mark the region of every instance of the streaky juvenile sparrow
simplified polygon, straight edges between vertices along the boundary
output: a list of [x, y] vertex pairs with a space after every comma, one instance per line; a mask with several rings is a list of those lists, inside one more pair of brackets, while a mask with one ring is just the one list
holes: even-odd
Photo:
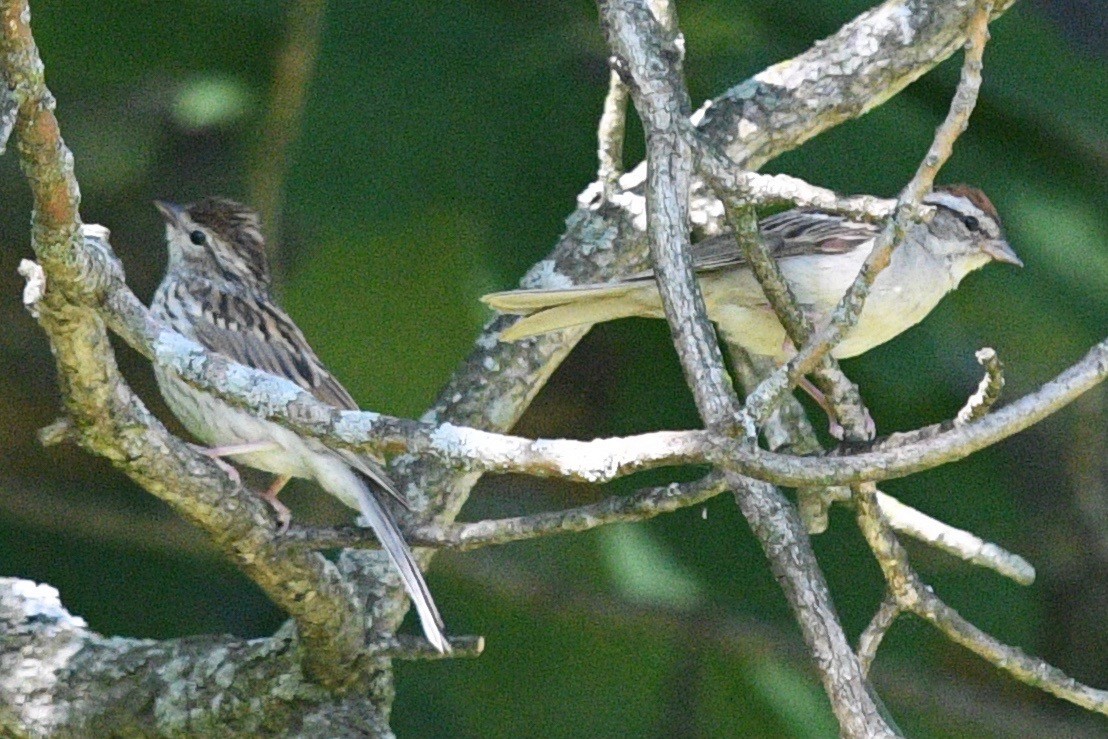
[[[271, 277], [257, 213], [248, 207], [226, 199], [210, 197], [185, 207], [156, 200], [155, 204], [165, 220], [169, 256], [166, 274], [152, 301], [151, 312], [177, 332], [234, 361], [291, 380], [323, 402], [344, 410], [359, 409], [352, 397], [320, 361], [295, 323], [278, 305], [271, 294]], [[163, 397], [184, 426], [203, 443], [213, 446], [209, 454], [278, 475], [264, 497], [276, 510], [284, 531], [291, 516], [276, 495], [291, 477], [310, 478], [346, 505], [360, 512], [398, 571], [430, 643], [442, 653], [451, 650], [443, 632], [443, 622], [416, 561], [382, 495], [386, 493], [405, 502], [379, 464], [367, 456], [329, 448], [316, 439], [305, 438], [277, 424], [252, 415], [184, 382], [179, 376], [156, 364], [155, 373]]]
[[[925, 318], [946, 294], [956, 288], [965, 276], [993, 261], [1023, 266], [1005, 239], [995, 207], [980, 190], [962, 184], [936, 188], [922, 202], [935, 208], [932, 219], [911, 226], [903, 243], [894, 252], [890, 263], [877, 277], [856, 325], [831, 352], [835, 358], [854, 357], [893, 338]], [[859, 272], [883, 226], [809, 209], [793, 209], [760, 220], [759, 231], [804, 311], [817, 329], [823, 326]], [[710, 318], [716, 323], [725, 342], [784, 363], [795, 351], [732, 235], [727, 233], [692, 244], [691, 255]], [[487, 294], [480, 299], [501, 313], [524, 316], [500, 333], [502, 341], [515, 341], [564, 328], [636, 316], [665, 318], [652, 271], [644, 271], [612, 282], [557, 289], [523, 289]]]

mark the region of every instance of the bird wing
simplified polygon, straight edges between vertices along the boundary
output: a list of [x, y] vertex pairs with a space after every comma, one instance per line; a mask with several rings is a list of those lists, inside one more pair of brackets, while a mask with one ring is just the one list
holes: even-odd
[[357, 404], [346, 390], [323, 365], [300, 330], [286, 313], [270, 301], [252, 300], [212, 288], [201, 302], [205, 307], [199, 319], [194, 322], [195, 338], [206, 347], [244, 365], [290, 380], [323, 402], [344, 410], [357, 410]]
[[[851, 221], [844, 217], [815, 211], [794, 209], [762, 219], [759, 223], [760, 236], [773, 257], [778, 260], [807, 255], [845, 253], [877, 235], [881, 227], [868, 223]], [[733, 234], [729, 232], [702, 240], [691, 245], [690, 253], [696, 273], [712, 272], [745, 266], [747, 261]], [[624, 278], [627, 282], [653, 279], [654, 270], [646, 270]]]

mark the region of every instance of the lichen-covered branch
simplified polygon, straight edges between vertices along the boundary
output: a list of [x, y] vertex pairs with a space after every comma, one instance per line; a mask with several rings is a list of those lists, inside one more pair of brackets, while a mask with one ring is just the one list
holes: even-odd
[[[1004, 644], [967, 621], [926, 586], [910, 565], [906, 555], [891, 529], [881, 510], [874, 487], [867, 483], [856, 487], [854, 498], [859, 526], [881, 567], [897, 612], [910, 612], [926, 620], [950, 639], [972, 651], [1020, 681], [1087, 709], [1108, 715], [1108, 692], [1082, 684], [1040, 659], [1026, 655], [1018, 648]], [[866, 644], [866, 649], [875, 654], [879, 641], [875, 640]], [[880, 611], [875, 619], [876, 629], [885, 624]], [[894, 607], [882, 605], [882, 611], [891, 611]]]
[[[30, 33], [25, 1], [0, 0], [2, 66], [13, 103], [2, 110], [17, 110], [17, 149], [35, 195], [33, 244], [45, 278], [30, 306], [38, 312], [57, 355], [66, 407], [75, 433], [88, 450], [107, 456], [129, 475], [214, 535], [218, 546], [293, 615], [299, 628], [251, 646], [263, 651], [228, 651], [227, 660], [258, 660], [263, 669], [305, 671], [331, 687], [352, 679], [367, 690], [359, 698], [336, 701], [305, 680], [299, 715], [318, 730], [329, 719], [387, 733], [387, 705], [391, 699], [386, 669], [374, 660], [384, 655], [420, 655], [420, 646], [387, 637], [403, 613], [405, 596], [399, 588], [375, 588], [370, 600], [377, 639], [365, 642], [361, 592], [355, 595], [340, 574], [361, 571], [357, 556], [343, 556], [336, 566], [310, 552], [275, 547], [266, 507], [226, 478], [218, 468], [164, 431], [118, 377], [104, 328], [105, 322], [148, 355], [179, 367], [199, 385], [212, 382], [221, 393], [308, 433], [331, 436], [334, 444], [406, 452], [392, 462], [391, 471], [435, 524], [450, 524], [481, 471], [526, 468], [547, 474], [576, 474], [603, 481], [634, 468], [702, 459], [745, 473], [760, 469], [826, 480], [828, 471], [849, 477], [863, 473], [846, 460], [807, 460], [797, 469], [788, 455], [770, 455], [694, 431], [691, 436], [652, 437], [657, 444], [647, 458], [626, 452], [627, 439], [591, 447], [480, 434], [507, 431], [583, 333], [581, 329], [520, 344], [498, 344], [496, 320], [420, 423], [353, 413], [350, 416], [324, 414], [287, 390], [164, 336], [123, 284], [123, 274], [104, 238], [82, 239], [78, 191]], [[874, 107], [953, 52], [959, 44], [968, 4], [935, 0], [890, 2], [862, 16], [804, 55], [774, 67], [711, 104], [696, 120], [705, 139], [751, 169], [827, 128]], [[599, 280], [639, 266], [645, 250], [643, 198], [630, 189], [614, 193], [602, 202], [588, 200], [567, 221], [567, 230], [551, 257], [534, 268], [524, 282], [547, 285]], [[237, 710], [244, 704], [207, 701], [223, 687], [204, 667], [223, 644], [195, 639], [196, 651], [179, 651], [174, 686], [188, 685], [186, 726], [170, 725], [164, 733], [203, 729], [211, 720], [227, 733], [250, 734], [257, 717], [205, 711], [201, 705]], [[761, 506], [743, 509], [764, 542], [770, 531], [784, 532], [768, 553], [780, 577], [784, 562], [805, 538], [780, 498], [746, 495], [741, 500]], [[1073, 385], [1040, 401], [1064, 402], [1104, 366], [1076, 370]], [[918, 458], [872, 456], [882, 475], [919, 463]], [[134, 650], [127, 663], [137, 675], [158, 660], [144, 660], [146, 645], [125, 644]], [[91, 662], [67, 663], [73, 676], [98, 674], [96, 651], [82, 652]], [[996, 419], [1004, 409], [959, 432], [997, 435]], [[29, 658], [45, 677], [55, 675], [46, 649]], [[64, 726], [54, 728], [81, 734], [83, 714], [73, 707]], [[108, 733], [128, 733], [128, 724], [107, 719], [97, 726]], [[62, 697], [57, 683], [41, 688], [40, 698]], [[280, 722], [280, 706], [264, 704], [261, 713]], [[166, 687], [153, 682], [146, 693], [150, 705]], [[476, 441], [498, 452], [485, 460], [475, 450]], [[265, 647], [280, 651], [285, 659], [268, 660]], [[693, 211], [702, 224], [719, 216]], [[795, 581], [801, 593], [819, 583]], [[587, 449], [582, 465], [568, 462]], [[633, 188], [634, 175], [620, 181]]]
[[979, 384], [978, 388], [956, 415], [954, 423], [960, 425], [971, 423], [985, 416], [998, 401], [1005, 382], [1003, 371], [1003, 364], [994, 350], [986, 347], [976, 352], [976, 360], [986, 369], [986, 373]]
[[[626, 70], [633, 100], [647, 136], [646, 216], [652, 263], [675, 347], [703, 423], [714, 434], [741, 438], [753, 447], [757, 440], [757, 430], [741, 425], [741, 407], [729, 377], [689, 258], [689, 205], [693, 154], [679, 122], [687, 117], [689, 106], [674, 31], [662, 27], [643, 4], [628, 0], [599, 0], [601, 24], [619, 67]], [[847, 641], [832, 604], [829, 590], [798, 518], [780, 492], [770, 484], [738, 475], [730, 465], [722, 464], [726, 480], [764, 550], [814, 656], [820, 676], [844, 736], [892, 736], [869, 690], [860, 666]]]
[[[405, 532], [407, 540], [415, 545], [464, 551], [489, 546], [565, 533], [582, 532], [604, 525], [641, 521], [683, 508], [701, 504], [725, 491], [727, 487], [722, 475], [712, 473], [697, 481], [644, 489], [628, 495], [614, 495], [594, 503], [569, 509], [501, 519], [490, 519], [469, 523], [417, 526]], [[330, 528], [306, 528], [293, 525], [286, 537], [284, 545], [317, 549], [344, 547], [376, 548], [377, 543], [365, 530], [350, 526]]]
[[78, 207], [80, 197], [70, 154], [61, 137], [29, 24], [31, 15], [25, 2], [6, 0], [0, 4], [0, 70], [18, 105], [16, 149], [33, 194], [32, 244], [42, 268], [44, 291], [34, 306], [55, 354], [63, 400], [86, 448], [111, 460], [126, 474], [211, 535], [216, 545], [298, 621], [307, 672], [326, 684], [343, 686], [357, 674], [353, 667], [365, 647], [362, 610], [331, 564], [314, 553], [278, 553], [273, 542], [274, 529], [264, 505], [227, 478], [212, 462], [169, 434], [131, 391], [118, 372], [99, 308], [107, 286], [122, 284], [122, 268], [101, 239], [83, 239]]
[[830, 457], [801, 457], [764, 450], [705, 431], [672, 431], [590, 441], [530, 439], [429, 420], [413, 421], [365, 411], [339, 411], [323, 404], [288, 381], [238, 365], [148, 321], [136, 331], [125, 315], [114, 314], [113, 323], [138, 349], [180, 373], [187, 380], [265, 417], [340, 447], [374, 454], [408, 452], [471, 476], [474, 472], [516, 472], [596, 483], [607, 482], [635, 471], [671, 465], [708, 462], [733, 466], [739, 473], [789, 487], [840, 485], [902, 477], [962, 458], [1030, 427], [1108, 378], [1108, 338], [1093, 347], [1087, 355], [1036, 391], [970, 424], [942, 429], [922, 439], [894, 445], [876, 443], [875, 450]]

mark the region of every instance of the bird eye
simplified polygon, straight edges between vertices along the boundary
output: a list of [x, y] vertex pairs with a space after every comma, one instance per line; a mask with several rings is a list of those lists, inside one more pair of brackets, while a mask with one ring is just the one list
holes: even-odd
[[966, 216], [961, 219], [963, 224], [970, 232], [975, 232], [979, 230], [980, 226], [979, 220], [975, 217], [971, 216]]
[[189, 235], [190, 240], [194, 245], [201, 246], [205, 244], [207, 240], [206, 234], [199, 230], [194, 230]]

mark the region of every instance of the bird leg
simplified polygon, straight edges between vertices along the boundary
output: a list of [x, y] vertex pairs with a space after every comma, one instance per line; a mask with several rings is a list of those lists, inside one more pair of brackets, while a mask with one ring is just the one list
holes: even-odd
[[280, 445], [272, 441], [256, 441], [237, 444], [214, 447], [203, 449], [203, 453], [213, 458], [218, 458], [243, 454], [271, 451], [278, 449]]
[[[829, 420], [829, 434], [839, 441], [843, 440], [845, 433], [843, 426], [837, 421], [834, 411], [826, 397], [807, 377], [802, 377], [796, 384], [812, 398], [827, 415]], [[867, 438], [873, 439], [877, 433], [875, 423], [866, 408], [865, 415], [865, 431]]]
[[[222, 457], [251, 453], [270, 451], [280, 446], [275, 442], [269, 441], [258, 441], [239, 444], [207, 448], [198, 448], [200, 452], [209, 457], [237, 484], [241, 484], [241, 478], [237, 470], [229, 464], [223, 461]], [[268, 503], [275, 512], [279, 523], [278, 534], [283, 534], [288, 530], [291, 520], [291, 510], [278, 500], [277, 496], [292, 477], [288, 475], [279, 475], [273, 481], [270, 486], [260, 497]]]
[[279, 525], [278, 530], [279, 535], [286, 533], [289, 527], [291, 520], [291, 510], [277, 499], [278, 494], [289, 481], [292, 477], [289, 475], [278, 475], [264, 493], [259, 496], [268, 503], [273, 509], [277, 517]]
[[241, 483], [241, 477], [236, 469], [222, 460], [222, 457], [255, 452], [269, 451], [279, 447], [275, 442], [267, 441], [259, 441], [240, 444], [215, 447], [195, 447], [199, 452], [210, 458], [220, 467], [236, 485]]

